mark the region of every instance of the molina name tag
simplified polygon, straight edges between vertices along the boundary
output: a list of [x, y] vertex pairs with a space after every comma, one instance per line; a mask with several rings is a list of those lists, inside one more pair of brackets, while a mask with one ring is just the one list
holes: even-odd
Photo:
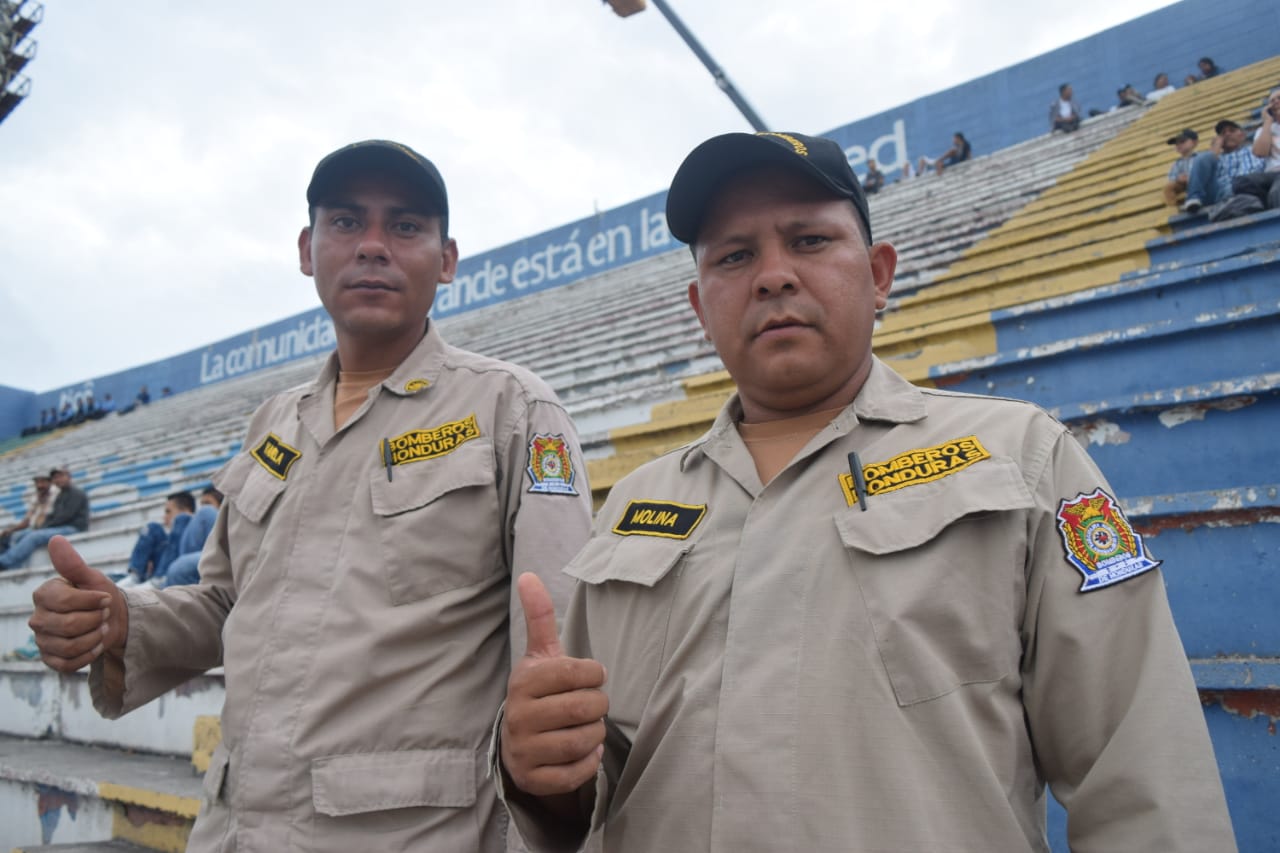
[[689, 505], [665, 501], [631, 500], [619, 520], [611, 530], [621, 536], [638, 535], [680, 539], [687, 539], [696, 528], [706, 513], [707, 505]]

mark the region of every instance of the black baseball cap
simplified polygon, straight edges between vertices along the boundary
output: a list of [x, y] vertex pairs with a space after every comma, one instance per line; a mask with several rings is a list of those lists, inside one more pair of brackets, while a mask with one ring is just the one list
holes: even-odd
[[1174, 145], [1185, 140], [1198, 141], [1198, 134], [1193, 130], [1189, 128], [1184, 128], [1181, 132], [1167, 140], [1167, 144]]
[[[308, 204], [313, 207], [323, 204], [342, 182], [354, 175], [370, 172], [386, 172], [403, 181], [427, 201], [431, 213], [438, 215], [447, 222], [448, 210], [447, 193], [443, 179], [434, 164], [422, 155], [405, 145], [387, 140], [367, 140], [346, 145], [324, 157], [316, 167], [306, 193]], [[441, 232], [447, 232], [447, 225]]]
[[1227, 119], [1222, 119], [1215, 126], [1215, 134], [1221, 135], [1225, 129], [1241, 129], [1240, 125], [1234, 121]]
[[731, 175], [749, 167], [768, 164], [792, 166], [816, 180], [836, 196], [852, 202], [867, 232], [867, 238], [872, 239], [868, 205], [860, 183], [840, 146], [831, 139], [794, 133], [761, 132], [756, 134], [737, 132], [714, 137], [700, 144], [687, 156], [677, 171], [667, 194], [666, 213], [670, 233], [685, 244], [692, 244], [696, 238], [709, 203], [714, 195]]

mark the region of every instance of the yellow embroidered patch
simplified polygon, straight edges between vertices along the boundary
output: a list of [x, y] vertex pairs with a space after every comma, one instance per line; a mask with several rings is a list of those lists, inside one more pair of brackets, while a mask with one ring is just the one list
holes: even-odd
[[390, 448], [390, 465], [401, 465], [439, 457], [451, 452], [464, 443], [480, 436], [476, 415], [472, 414], [466, 418], [442, 424], [433, 428], [410, 431], [380, 443], [379, 450], [379, 462], [386, 460], [386, 446]]
[[[910, 486], [935, 481], [960, 471], [979, 461], [990, 458], [990, 454], [975, 436], [954, 439], [932, 447], [909, 450], [883, 462], [872, 463], [863, 466], [867, 494], [871, 496], [886, 493]], [[857, 502], [852, 473], [839, 474], [839, 481], [848, 506], [854, 506]]]
[[301, 456], [301, 452], [285, 443], [273, 433], [269, 433], [249, 454], [269, 472], [278, 479], [285, 480], [291, 467]]
[[703, 518], [707, 509], [706, 505], [688, 505], [663, 501], [631, 500], [619, 520], [611, 530], [618, 535], [641, 535], [680, 539], [688, 538]]
[[403, 390], [407, 393], [414, 393], [423, 389], [427, 388], [430, 384], [428, 380], [421, 378], [415, 378], [407, 381], [404, 386]]

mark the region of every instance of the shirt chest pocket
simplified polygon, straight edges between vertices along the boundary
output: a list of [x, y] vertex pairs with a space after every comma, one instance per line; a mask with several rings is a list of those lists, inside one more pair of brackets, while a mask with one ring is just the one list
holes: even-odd
[[287, 481], [269, 472], [248, 453], [241, 453], [228, 462], [224, 468], [215, 475], [213, 482], [244, 520], [255, 526], [261, 526], [274, 505], [287, 486]]
[[836, 514], [835, 522], [864, 601], [882, 661], [900, 706], [945, 696], [965, 684], [995, 682], [1017, 672], [1021, 655], [1020, 623], [1025, 593], [1026, 513], [1035, 504], [1015, 463], [995, 457], [938, 481], [872, 497], [865, 514], [855, 506]]
[[582, 614], [588, 625], [574, 627], [571, 635], [591, 637], [591, 649], [574, 649], [574, 653], [587, 652], [609, 669], [610, 716], [618, 721], [638, 723], [655, 682], [671, 653], [668, 635], [672, 603], [682, 580], [682, 564], [694, 546], [691, 541], [651, 536], [603, 534], [592, 538], [563, 571], [588, 587]]
[[370, 475], [372, 505], [379, 542], [379, 552], [393, 605], [401, 605], [481, 582], [503, 568], [501, 541], [505, 535], [499, 507], [493, 449], [490, 440], [477, 438], [440, 457], [393, 467], [389, 476], [386, 468], [376, 468]]

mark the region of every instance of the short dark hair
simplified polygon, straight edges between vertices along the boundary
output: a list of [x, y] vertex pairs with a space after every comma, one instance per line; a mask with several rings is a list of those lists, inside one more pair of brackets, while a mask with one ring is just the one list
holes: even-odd
[[212, 496], [218, 505], [221, 506], [225, 495], [212, 485], [205, 488], [202, 492], [202, 496]]
[[177, 506], [179, 510], [186, 512], [194, 512], [195, 508], [195, 501], [190, 491], [184, 490], [167, 495], [166, 501], [171, 501]]
[[1059, 87], [1058, 91], [1060, 96], [1064, 94], [1067, 89], [1072, 85], [1068, 82], [1069, 83], [1062, 83]]

